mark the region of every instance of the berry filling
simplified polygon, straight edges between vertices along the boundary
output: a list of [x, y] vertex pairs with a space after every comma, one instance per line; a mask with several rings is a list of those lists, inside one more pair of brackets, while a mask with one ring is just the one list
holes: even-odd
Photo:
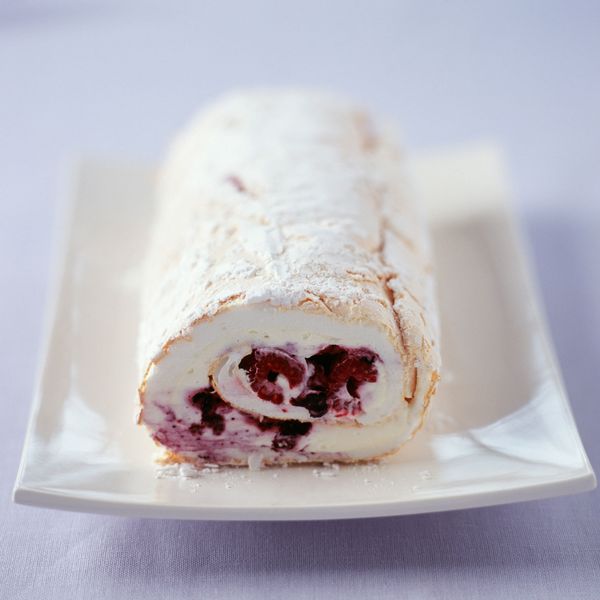
[[276, 427], [278, 428], [278, 432], [274, 438], [272, 444], [272, 450], [293, 450], [296, 446], [299, 438], [305, 435], [310, 431], [312, 424], [307, 422], [303, 422], [294, 420], [277, 422]]
[[[200, 438], [209, 428], [217, 436], [221, 436], [226, 428], [225, 415], [233, 410], [222, 399], [211, 385], [194, 393], [189, 400], [192, 405], [201, 411], [201, 423], [193, 423], [188, 428], [189, 433]], [[294, 420], [284, 421], [279, 421], [272, 419], [264, 419], [260, 420], [250, 415], [243, 415], [245, 421], [248, 425], [256, 427], [263, 432], [273, 432], [274, 436], [271, 442], [271, 449], [276, 450], [293, 450], [301, 437], [309, 433], [312, 427], [311, 423]]]
[[290, 354], [281, 349], [271, 348], [255, 348], [239, 362], [239, 368], [246, 371], [251, 387], [260, 398], [278, 405], [284, 403], [284, 392], [279, 379], [282, 375], [287, 381], [290, 389], [297, 387], [303, 382], [306, 369], [303, 364]]
[[[290, 405], [304, 407], [314, 419], [321, 417], [331, 410], [337, 417], [360, 414], [362, 410], [360, 388], [364, 383], [377, 381], [378, 373], [375, 363], [379, 356], [365, 348], [347, 348], [337, 345], [329, 345], [305, 360], [310, 373], [303, 390], [289, 400]], [[275, 348], [254, 348], [251, 353], [242, 358], [238, 366], [246, 372], [251, 387], [260, 398], [278, 405], [284, 402], [285, 394], [280, 377], [283, 376], [287, 381], [290, 391], [298, 387], [304, 382], [306, 371], [303, 361], [283, 350]]]
[[[337, 418], [360, 415], [363, 411], [362, 403], [364, 399], [363, 384], [376, 382], [378, 378], [377, 362], [380, 356], [366, 348], [350, 348], [337, 345], [329, 345], [305, 359], [279, 348], [255, 348], [240, 360], [238, 367], [245, 371], [250, 385], [259, 398], [277, 405], [285, 404], [305, 408], [312, 418], [319, 418], [329, 413]], [[176, 451], [196, 451], [202, 457], [216, 457], [227, 448], [233, 446], [255, 448], [257, 432], [262, 433], [259, 444], [278, 452], [297, 450], [300, 439], [311, 431], [312, 423], [295, 419], [285, 420], [258, 417], [237, 409], [223, 400], [217, 391], [211, 385], [194, 391], [188, 397], [188, 403], [200, 412], [199, 420], [191, 424], [177, 417], [170, 407], [160, 406], [164, 413], [164, 424], [154, 435], [155, 440]]]
[[188, 430], [194, 434], [201, 434], [207, 429], [211, 429], [215, 436], [222, 434], [225, 428], [225, 422], [224, 413], [229, 412], [230, 407], [224, 403], [217, 392], [210, 386], [195, 393], [190, 399], [191, 404], [201, 411], [201, 422], [192, 424]]

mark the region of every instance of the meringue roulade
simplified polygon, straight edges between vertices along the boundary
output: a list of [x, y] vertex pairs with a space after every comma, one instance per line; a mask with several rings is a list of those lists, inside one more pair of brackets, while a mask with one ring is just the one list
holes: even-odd
[[335, 96], [308, 90], [259, 90], [229, 95], [199, 115], [173, 144], [160, 176], [157, 208], [144, 281], [140, 341], [142, 379], [139, 391], [141, 403], [140, 420], [172, 461], [240, 465], [369, 460], [392, 452], [413, 436], [422, 422], [440, 374], [438, 321], [428, 236], [405, 168], [405, 160], [385, 130], [359, 108]]

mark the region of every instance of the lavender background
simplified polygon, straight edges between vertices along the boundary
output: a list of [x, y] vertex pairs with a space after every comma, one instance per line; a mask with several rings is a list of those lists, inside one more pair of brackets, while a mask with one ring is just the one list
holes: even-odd
[[600, 27], [600, 3], [595, 1], [411, 2], [374, 0], [232, 1], [46, 1], [0, 0], [0, 332], [3, 345], [0, 375], [0, 597], [13, 598], [385, 598], [596, 598], [600, 596], [600, 493], [525, 504], [421, 516], [347, 522], [305, 523], [213, 523], [148, 521], [53, 512], [11, 505], [10, 495], [19, 459], [37, 364], [52, 240], [56, 237], [55, 210], [65, 157], [84, 154], [156, 161], [170, 135], [202, 101], [229, 87], [265, 83], [323, 84], [360, 98], [374, 109], [392, 114], [402, 122], [409, 147], [416, 149], [484, 138], [496, 139], [506, 148], [520, 218], [529, 237], [552, 331], [577, 421], [592, 463], [600, 469], [600, 406], [595, 377], [600, 366]]

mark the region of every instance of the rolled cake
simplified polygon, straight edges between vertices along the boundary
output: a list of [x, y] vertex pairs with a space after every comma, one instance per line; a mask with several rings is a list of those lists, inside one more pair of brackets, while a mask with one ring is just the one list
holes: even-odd
[[387, 134], [363, 110], [333, 95], [301, 90], [262, 90], [230, 94], [199, 115], [174, 142], [160, 176], [157, 207], [143, 290], [140, 350], [142, 372], [140, 420], [172, 461], [236, 465], [311, 462], [351, 462], [377, 458], [397, 450], [420, 427], [439, 378], [438, 324], [428, 238], [415, 195], [408, 182], [404, 158]]

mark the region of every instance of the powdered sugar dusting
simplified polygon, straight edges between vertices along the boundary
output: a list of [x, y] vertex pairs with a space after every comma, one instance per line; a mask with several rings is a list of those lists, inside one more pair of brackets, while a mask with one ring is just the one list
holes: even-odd
[[[175, 140], [160, 178], [155, 228], [147, 261], [139, 343], [144, 403], [141, 418], [157, 439], [184, 460], [197, 459], [198, 410], [186, 400], [192, 390], [224, 387], [216, 376], [224, 358], [242, 346], [296, 346], [299, 356], [309, 356], [325, 345], [344, 343], [368, 347], [381, 357], [374, 407], [364, 413], [374, 416], [368, 427], [341, 428], [317, 419], [300, 446], [289, 451], [294, 461], [370, 458], [391, 451], [407, 439], [419, 425], [435, 385], [439, 363], [439, 345], [428, 241], [415, 198], [405, 173], [403, 157], [379, 126], [359, 108], [332, 95], [297, 90], [261, 90], [229, 95], [203, 113]], [[262, 461], [277, 462], [278, 450], [265, 445], [265, 431], [244, 435], [245, 421], [233, 413], [227, 423], [229, 439], [213, 440], [221, 453], [202, 452], [201, 457], [226, 464], [247, 463], [251, 470], [261, 469]], [[171, 447], [168, 443], [181, 428], [190, 447]], [[314, 476], [328, 478], [335, 469], [319, 469]], [[222, 400], [233, 405], [227, 392]]]
[[[149, 264], [141, 342], [143, 368], [174, 337], [185, 331], [193, 321], [214, 314], [226, 305], [264, 303], [282, 307], [301, 306], [351, 317], [355, 305], [358, 319], [370, 305], [378, 318], [394, 323], [386, 283], [404, 299], [394, 310], [416, 312], [420, 303], [428, 319], [428, 277], [423, 277], [423, 265], [428, 261], [426, 245], [404, 173], [404, 163], [370, 119], [360, 109], [334, 96], [313, 92], [267, 90], [230, 95], [198, 117], [173, 146], [160, 183], [157, 223]], [[435, 335], [420, 324], [422, 319], [403, 319], [414, 324], [415, 344]], [[410, 288], [411, 294], [402, 294], [403, 288]]]

